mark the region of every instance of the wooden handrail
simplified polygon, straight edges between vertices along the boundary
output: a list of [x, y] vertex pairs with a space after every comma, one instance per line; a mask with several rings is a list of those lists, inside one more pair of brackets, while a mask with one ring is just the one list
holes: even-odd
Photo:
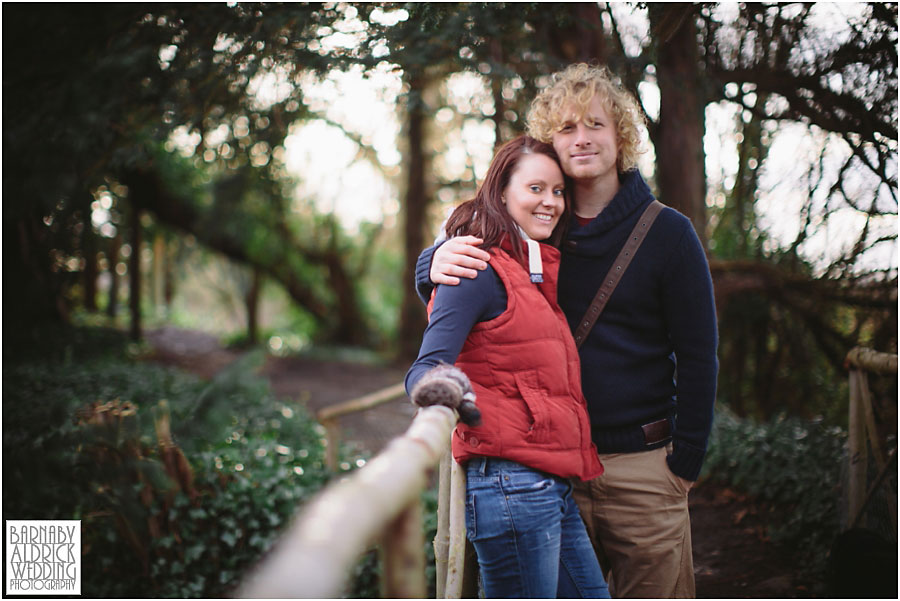
[[338, 419], [343, 416], [372, 408], [400, 397], [406, 394], [404, 383], [399, 383], [369, 394], [334, 405], [323, 408], [316, 413], [316, 419], [326, 429], [326, 464], [330, 470], [336, 472], [338, 468], [338, 448], [340, 444], [340, 431]]
[[317, 412], [316, 416], [319, 421], [324, 421], [333, 420], [348, 414], [371, 408], [402, 396], [406, 394], [404, 383], [399, 383], [361, 397], [323, 408]]
[[[251, 572], [238, 591], [238, 597], [257, 598], [340, 598], [348, 576], [359, 557], [369, 546], [399, 524], [407, 524], [400, 529], [406, 531], [415, 530], [410, 525], [421, 513], [417, 506], [429, 473], [444, 453], [457, 420], [457, 413], [445, 407], [436, 406], [420, 409], [406, 433], [392, 440], [384, 450], [362, 468], [326, 488], [303, 509], [266, 559]], [[424, 585], [424, 563], [411, 586], [410, 580], [393, 572], [384, 574], [385, 597], [411, 596], [422, 598], [427, 594]], [[405, 549], [412, 549], [416, 543], [398, 543]]]
[[848, 354], [845, 360], [845, 364], [847, 368], [855, 367], [870, 372], [882, 374], [891, 373], [897, 373], [898, 369], [898, 354], [886, 353], [863, 347], [855, 347]]

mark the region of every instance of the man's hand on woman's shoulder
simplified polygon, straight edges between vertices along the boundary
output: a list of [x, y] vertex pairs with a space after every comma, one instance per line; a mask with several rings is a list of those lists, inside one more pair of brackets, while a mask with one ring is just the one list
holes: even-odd
[[430, 279], [435, 284], [456, 285], [460, 282], [459, 277], [474, 279], [479, 271], [486, 269], [490, 257], [489, 253], [477, 247], [484, 241], [474, 236], [461, 236], [452, 238], [443, 243], [434, 253], [430, 273]]

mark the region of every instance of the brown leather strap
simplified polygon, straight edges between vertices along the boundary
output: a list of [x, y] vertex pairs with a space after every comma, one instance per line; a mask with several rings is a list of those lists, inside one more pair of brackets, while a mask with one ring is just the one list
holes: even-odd
[[654, 199], [641, 216], [606, 276], [590, 306], [581, 321], [574, 334], [576, 346], [580, 347], [602, 311], [621, 278], [647, 234], [652, 224], [665, 205]]

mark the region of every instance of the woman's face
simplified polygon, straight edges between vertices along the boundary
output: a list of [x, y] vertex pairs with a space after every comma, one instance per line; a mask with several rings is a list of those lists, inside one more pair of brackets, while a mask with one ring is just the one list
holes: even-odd
[[513, 219], [525, 232], [533, 240], [543, 240], [550, 237], [565, 208], [563, 174], [555, 161], [544, 154], [528, 154], [521, 157], [503, 193], [503, 201]]

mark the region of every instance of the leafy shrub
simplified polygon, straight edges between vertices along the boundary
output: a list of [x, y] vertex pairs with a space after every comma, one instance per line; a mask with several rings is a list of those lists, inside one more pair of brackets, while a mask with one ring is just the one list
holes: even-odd
[[[271, 544], [297, 505], [327, 482], [321, 429], [299, 406], [288, 406], [273, 397], [266, 382], [251, 374], [261, 355], [250, 355], [208, 383], [172, 369], [132, 362], [128, 356], [128, 343], [118, 333], [81, 330], [41, 338], [40, 343], [49, 352], [25, 352], [17, 362], [4, 361], [3, 376], [3, 508], [7, 519], [82, 519], [83, 534], [82, 592], [89, 597], [219, 597], [229, 593], [242, 574]], [[188, 459], [179, 472], [169, 464], [172, 451]], [[171, 425], [171, 447], [158, 435], [162, 423]]]
[[424, 517], [425, 558], [426, 572], [426, 581], [428, 588], [427, 598], [436, 598], [436, 570], [434, 548], [433, 542], [437, 532], [438, 487], [436, 485], [423, 492], [422, 498]]
[[[211, 598], [232, 594], [243, 573], [269, 549], [297, 507], [327, 483], [322, 429], [297, 405], [286, 405], [273, 397], [266, 381], [252, 374], [263, 360], [262, 352], [250, 352], [207, 382], [177, 370], [133, 361], [139, 349], [114, 329], [80, 328], [59, 332], [50, 330], [32, 336], [39, 349], [28, 349], [14, 360], [5, 357], [3, 372], [3, 509], [7, 519], [81, 519], [83, 540], [82, 591], [87, 597]], [[381, 568], [375, 551], [363, 555], [347, 585], [347, 597], [378, 598]], [[434, 596], [435, 576], [433, 541], [436, 529], [436, 489], [423, 491], [426, 567], [429, 596]], [[171, 452], [186, 458], [181, 472], [169, 464]]]
[[840, 529], [841, 471], [846, 459], [846, 433], [837, 427], [826, 427], [821, 423], [780, 416], [765, 424], [738, 418], [724, 406], [718, 406], [704, 472], [710, 477], [748, 493], [762, 504], [769, 525], [768, 532], [773, 541], [797, 548], [798, 558], [808, 573], [819, 573], [824, 567], [829, 548]]

